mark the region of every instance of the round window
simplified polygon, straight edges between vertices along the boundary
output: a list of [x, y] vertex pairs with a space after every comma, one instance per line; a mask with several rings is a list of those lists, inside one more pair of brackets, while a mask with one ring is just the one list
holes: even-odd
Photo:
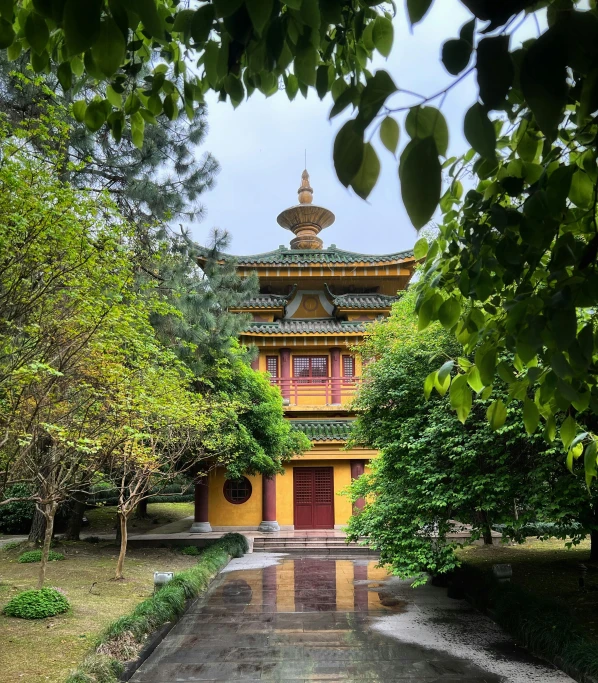
[[241, 504], [246, 502], [251, 497], [252, 491], [252, 487], [250, 482], [247, 478], [243, 477], [241, 479], [235, 480], [227, 480], [224, 485], [224, 495], [227, 501], [234, 504]]

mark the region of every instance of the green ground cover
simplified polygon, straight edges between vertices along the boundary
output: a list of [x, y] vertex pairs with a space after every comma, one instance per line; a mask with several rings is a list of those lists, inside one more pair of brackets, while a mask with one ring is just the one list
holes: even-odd
[[[92, 544], [82, 543], [61, 543], [55, 548], [65, 555], [66, 561], [49, 563], [46, 586], [55, 586], [64, 590], [73, 607], [71, 611], [53, 618], [31, 621], [6, 617], [0, 614], [0, 631], [3, 640], [0, 649], [0, 683], [23, 681], [30, 683], [62, 683], [68, 674], [82, 659], [100, 632], [111, 622], [132, 610], [137, 604], [151, 596], [153, 591], [153, 574], [154, 570], [179, 571], [190, 568], [197, 563], [197, 558], [186, 556], [168, 549], [128, 549], [125, 581], [112, 581], [119, 549], [106, 543]], [[38, 564], [18, 564], [17, 559], [22, 549], [0, 550], [0, 610], [17, 592], [36, 587]]]
[[[589, 540], [569, 549], [565, 548], [563, 541], [552, 539], [545, 541], [529, 538], [523, 545], [513, 545], [473, 546], [459, 551], [459, 557], [471, 565], [490, 571], [493, 564], [500, 563], [508, 563], [512, 565], [513, 571], [512, 583], [541, 598], [555, 600], [570, 610], [586, 635], [598, 641], [598, 567], [589, 563]], [[586, 578], [586, 591], [581, 591], [579, 585], [581, 563], [589, 569]]]
[[[152, 532], [165, 525], [180, 521], [194, 514], [194, 505], [191, 501], [186, 503], [148, 503], [148, 517], [141, 519], [134, 516], [129, 519], [129, 534], [137, 534]], [[99, 534], [113, 534], [116, 530], [116, 508], [112, 506], [105, 506], [86, 510], [86, 516], [89, 521], [89, 526], [84, 527], [81, 532], [82, 538]]]

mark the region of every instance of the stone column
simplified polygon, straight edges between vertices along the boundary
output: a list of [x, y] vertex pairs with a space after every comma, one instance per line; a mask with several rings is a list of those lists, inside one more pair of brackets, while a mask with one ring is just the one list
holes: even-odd
[[194, 522], [189, 533], [204, 533], [211, 532], [212, 528], [209, 522], [208, 511], [208, 495], [209, 491], [208, 480], [208, 476], [204, 475], [196, 479], [195, 487], [194, 516]]
[[291, 393], [291, 353], [290, 349], [280, 349], [280, 367], [281, 383], [280, 387], [283, 398], [290, 399]]
[[[365, 461], [361, 460], [350, 460], [351, 474], [351, 478], [352, 480], [356, 479], [361, 476], [364, 472], [365, 465]], [[354, 504], [354, 513], [356, 513], [364, 507], [365, 502], [363, 498], [358, 498]]]
[[258, 528], [258, 531], [267, 532], [272, 532], [279, 531], [280, 528], [276, 520], [276, 475], [270, 478], [262, 474], [262, 521]]
[[330, 350], [331, 362], [331, 404], [341, 404], [341, 348], [334, 348]]

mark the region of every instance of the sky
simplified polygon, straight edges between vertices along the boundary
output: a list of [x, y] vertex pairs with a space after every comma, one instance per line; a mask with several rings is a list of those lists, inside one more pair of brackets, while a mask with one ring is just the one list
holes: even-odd
[[[288, 245], [293, 234], [277, 225], [276, 217], [284, 209], [296, 204], [305, 154], [316, 204], [326, 207], [336, 214], [336, 222], [320, 234], [325, 247], [334, 244], [343, 249], [365, 253], [390, 253], [411, 248], [418, 238], [401, 203], [397, 159], [382, 146], [376, 134], [373, 140], [383, 167], [378, 182], [366, 202], [343, 187], [336, 177], [332, 159], [332, 147], [336, 133], [350, 114], [350, 110], [329, 121], [332, 98], [320, 100], [311, 88], [307, 100], [299, 93], [291, 103], [283, 90], [268, 99], [257, 91], [234, 111], [230, 103], [217, 102], [215, 96], [208, 99], [208, 136], [200, 151], [210, 151], [222, 166], [214, 189], [204, 195], [205, 218], [189, 226], [196, 241], [205, 245], [213, 228], [225, 229], [231, 236], [230, 253], [241, 255], [260, 253]], [[436, 0], [426, 18], [410, 32], [403, 4], [398, 0], [393, 49], [388, 59], [377, 57], [373, 68], [384, 68], [389, 72], [398, 88], [431, 95], [447, 87], [455, 79], [445, 71], [439, 57], [443, 41], [458, 36], [459, 28], [472, 17], [459, 0]], [[462, 132], [463, 113], [475, 102], [477, 88], [473, 73], [449, 92], [441, 106], [450, 129], [449, 156], [461, 154], [468, 148]], [[393, 107], [416, 102], [412, 97], [399, 93], [392, 98]], [[518, 32], [517, 39], [522, 40], [531, 30], [525, 24]], [[398, 152], [409, 140], [402, 129]], [[397, 116], [402, 128], [403, 118]]]

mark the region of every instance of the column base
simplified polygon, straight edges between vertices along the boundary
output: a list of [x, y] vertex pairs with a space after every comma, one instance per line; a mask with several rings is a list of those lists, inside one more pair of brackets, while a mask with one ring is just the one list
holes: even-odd
[[212, 532], [212, 528], [209, 522], [196, 522], [192, 524], [189, 533], [207, 533]]
[[258, 527], [258, 531], [263, 532], [275, 532], [280, 530], [280, 527], [277, 521], [262, 521]]

